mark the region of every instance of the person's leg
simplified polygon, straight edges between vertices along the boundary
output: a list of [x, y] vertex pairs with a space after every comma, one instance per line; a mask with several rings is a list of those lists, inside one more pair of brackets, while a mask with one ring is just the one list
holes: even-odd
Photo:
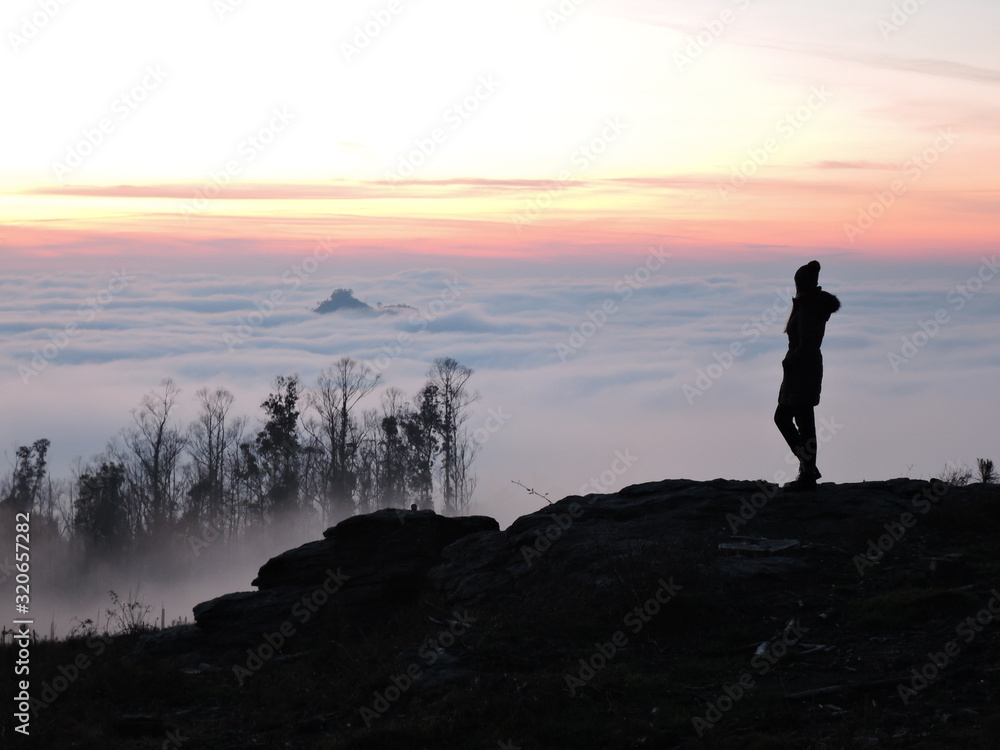
[[794, 419], [801, 442], [802, 455], [800, 457], [807, 461], [814, 462], [817, 454], [817, 446], [814, 408], [810, 406], [808, 407], [799, 407], [795, 408]]
[[816, 464], [818, 445], [815, 422], [814, 407], [800, 407], [795, 410], [795, 421], [801, 441], [799, 458], [808, 476], [816, 478], [820, 476]]
[[801, 439], [799, 432], [793, 421], [796, 411], [794, 407], [779, 404], [776, 409], [774, 416], [775, 423], [789, 447], [797, 457], [800, 451]]
[[779, 405], [775, 412], [774, 421], [789, 447], [800, 462], [800, 470], [797, 479], [785, 485], [786, 490], [816, 490], [816, 480], [820, 475], [815, 464], [817, 443], [815, 432], [815, 420], [813, 407], [796, 407]]
[[803, 406], [795, 408], [795, 424], [798, 429], [800, 442], [799, 449], [795, 454], [799, 459], [799, 473], [798, 484], [816, 486], [816, 480], [822, 476], [816, 466], [816, 456], [819, 446], [816, 436], [816, 415], [811, 406]]

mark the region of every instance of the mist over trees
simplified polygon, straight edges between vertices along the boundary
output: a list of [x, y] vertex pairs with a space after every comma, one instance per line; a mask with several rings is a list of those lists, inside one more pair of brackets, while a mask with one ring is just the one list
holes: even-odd
[[0, 481], [0, 509], [4, 513], [31, 512], [33, 538], [82, 551], [88, 559], [112, 562], [172, 540], [236, 542], [255, 531], [293, 522], [325, 528], [348, 516], [387, 507], [441, 508], [446, 515], [467, 513], [476, 483], [472, 472], [475, 445], [463, 426], [478, 395], [467, 389], [472, 370], [450, 358], [437, 358], [429, 369], [426, 383], [411, 397], [395, 386], [382, 389], [377, 408], [369, 406], [382, 382], [381, 374], [358, 360], [344, 356], [325, 369], [310, 388], [303, 385], [297, 374], [277, 376], [255, 419], [234, 414], [235, 397], [225, 387], [203, 388], [193, 394], [198, 410], [192, 423], [183, 426], [176, 416], [183, 394], [170, 378], [144, 396], [131, 413], [131, 423], [109, 441], [104, 451], [86, 462], [78, 458], [71, 478], [52, 479], [47, 470], [48, 439], [18, 448], [12, 473]]

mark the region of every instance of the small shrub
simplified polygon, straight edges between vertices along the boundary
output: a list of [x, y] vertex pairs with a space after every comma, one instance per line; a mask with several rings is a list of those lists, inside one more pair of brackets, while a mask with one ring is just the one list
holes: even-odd
[[74, 618], [76, 623], [69, 631], [67, 635], [67, 640], [82, 639], [88, 639], [97, 635], [97, 627], [95, 622], [90, 618], [81, 621], [79, 618]]
[[965, 486], [973, 479], [973, 472], [971, 468], [966, 465], [953, 464], [949, 463], [942, 472], [941, 477], [941, 481], [951, 486]]
[[107, 622], [106, 631], [116, 634], [138, 634], [155, 630], [154, 624], [147, 619], [153, 606], [146, 604], [139, 599], [138, 589], [134, 596], [130, 589], [127, 599], [123, 601], [114, 590], [109, 590], [109, 595], [114, 606], [106, 610], [107, 616]]

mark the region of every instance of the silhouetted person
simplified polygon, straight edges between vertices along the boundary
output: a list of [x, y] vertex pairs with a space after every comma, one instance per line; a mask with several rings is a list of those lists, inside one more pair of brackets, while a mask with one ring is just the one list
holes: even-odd
[[823, 371], [823, 361], [820, 348], [825, 332], [825, 326], [831, 315], [840, 308], [840, 301], [834, 295], [824, 291], [818, 284], [819, 262], [814, 260], [797, 270], [794, 276], [796, 291], [786, 329], [789, 345], [788, 352], [782, 362], [784, 374], [779, 393], [774, 421], [788, 445], [800, 462], [799, 474], [796, 480], [785, 485], [785, 489], [814, 490], [821, 475], [816, 465], [817, 447], [814, 407], [819, 404]]

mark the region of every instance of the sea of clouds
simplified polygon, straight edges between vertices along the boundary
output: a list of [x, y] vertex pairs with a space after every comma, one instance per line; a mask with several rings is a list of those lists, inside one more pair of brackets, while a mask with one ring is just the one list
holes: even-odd
[[[475, 370], [469, 385], [480, 394], [467, 425], [478, 445], [475, 511], [495, 516], [504, 525], [545, 502], [513, 483], [514, 479], [552, 498], [674, 477], [776, 479], [795, 470], [771, 421], [786, 343], [783, 333], [795, 268], [810, 258], [776, 258], [740, 263], [675, 258], [656, 248], [594, 262], [431, 259], [345, 260], [317, 249], [312, 255], [276, 257], [201, 271], [179, 261], [173, 271], [118, 259], [95, 262], [86, 270], [27, 273], [0, 278], [0, 446], [9, 472], [16, 447], [48, 437], [52, 474], [68, 478], [74, 458], [91, 459], [131, 420], [130, 410], [169, 376], [183, 389], [177, 420], [187, 423], [196, 413], [194, 394], [201, 386], [227, 386], [237, 397], [233, 412], [258, 420], [275, 375], [298, 373], [307, 386], [336, 359], [347, 354], [379, 368], [385, 384], [415, 394], [435, 357], [451, 356]], [[826, 377], [817, 417], [828, 426], [819, 461], [826, 480], [838, 482], [940, 474], [947, 462], [974, 464], [977, 457], [1000, 459], [996, 437], [1000, 270], [990, 257], [946, 262], [877, 262], [833, 254], [823, 258], [822, 285], [840, 297], [844, 308], [830, 320], [824, 345]], [[312, 309], [339, 286], [368, 303], [411, 305], [395, 316], [316, 315]]]

